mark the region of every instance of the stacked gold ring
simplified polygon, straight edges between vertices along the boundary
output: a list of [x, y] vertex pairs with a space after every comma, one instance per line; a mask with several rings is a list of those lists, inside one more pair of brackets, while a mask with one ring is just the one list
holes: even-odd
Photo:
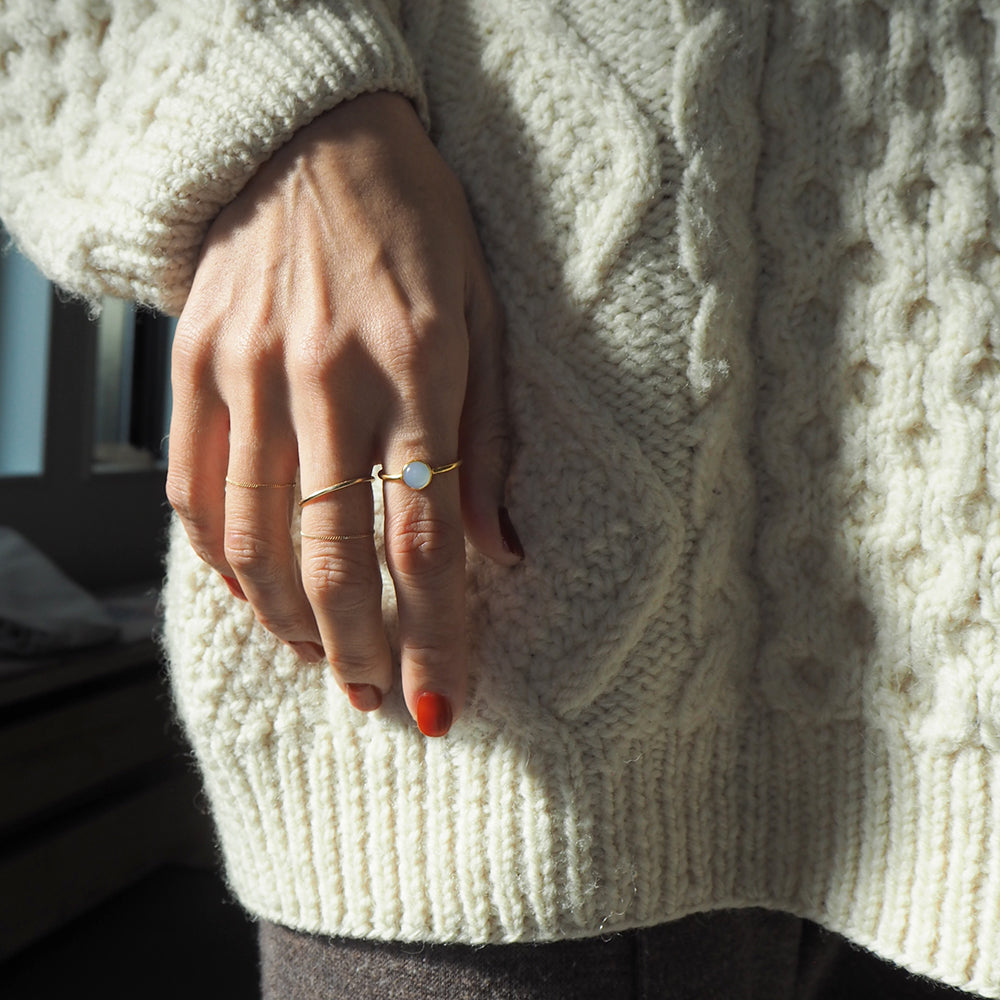
[[[435, 476], [455, 470], [461, 465], [461, 459], [441, 466], [433, 467], [423, 460], [415, 460], [407, 463], [399, 473], [388, 473], [380, 469], [377, 474], [380, 480], [386, 482], [401, 482], [410, 488], [419, 491], [427, 488]], [[373, 482], [376, 476], [370, 475], [347, 479], [315, 491], [297, 501], [300, 508], [313, 501], [354, 486]], [[296, 483], [256, 483], [236, 480], [226, 477], [226, 483], [233, 486], [252, 489], [273, 489], [294, 487]]]
[[267, 483], [258, 483], [242, 481], [232, 479], [227, 476], [225, 479], [225, 483], [232, 486], [249, 489], [269, 489], [294, 488], [295, 483], [283, 483], [279, 484]]
[[448, 464], [437, 467], [432, 467], [424, 461], [416, 460], [407, 463], [400, 473], [387, 473], [382, 470], [378, 471], [378, 478], [383, 481], [393, 482], [400, 481], [412, 489], [422, 490], [428, 487], [435, 476], [457, 469], [461, 464], [461, 460], [457, 460]]
[[374, 476], [369, 475], [342, 481], [314, 492], [306, 496], [299, 500], [299, 507], [303, 507], [308, 503], [339, 491], [359, 484], [370, 483], [374, 481]]
[[374, 537], [374, 530], [362, 533], [354, 534], [332, 535], [320, 535], [300, 533], [301, 538], [331, 542], [339, 542], [343, 541], [365, 539]]

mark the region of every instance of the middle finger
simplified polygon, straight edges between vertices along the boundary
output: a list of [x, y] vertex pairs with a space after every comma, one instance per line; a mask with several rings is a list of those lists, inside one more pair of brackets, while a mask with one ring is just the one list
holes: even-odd
[[[344, 423], [330, 418], [307, 420], [310, 433], [300, 440], [303, 488], [301, 520], [301, 575], [333, 672], [356, 708], [376, 708], [392, 683], [391, 656], [382, 621], [381, 580], [372, 527], [374, 517], [372, 488], [370, 478], [371, 452], [355, 436], [352, 441], [337, 431]], [[310, 500], [311, 495], [324, 490], [331, 490]]]

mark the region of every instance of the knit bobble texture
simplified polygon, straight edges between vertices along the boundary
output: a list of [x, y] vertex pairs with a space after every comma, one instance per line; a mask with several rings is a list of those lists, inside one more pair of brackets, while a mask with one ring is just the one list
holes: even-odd
[[999, 195], [987, 123], [995, 120], [995, 27], [973, 3], [941, 3], [888, 10], [871, 3], [856, 7], [802, 3], [776, 6], [761, 104], [768, 139], [758, 203], [763, 261], [757, 336], [762, 363], [759, 415], [762, 466], [763, 646], [759, 677], [768, 702], [798, 713], [854, 717], [862, 710], [875, 724], [905, 738], [950, 747], [995, 745], [998, 718], [992, 692], [996, 683], [995, 585], [988, 567], [1000, 514], [995, 468], [999, 426], [996, 289], [987, 273], [996, 252], [989, 208]]
[[[1000, 995], [997, 583], [996, 501], [998, 260], [988, 207], [996, 203], [994, 24], [975, 3], [775, 2], [630, 0], [615, 12], [586, 0], [466, 2], [403, 7], [410, 53], [421, 74], [436, 143], [463, 181], [505, 311], [509, 405], [515, 448], [508, 487], [511, 509], [530, 557], [513, 572], [469, 555], [470, 705], [444, 741], [423, 740], [394, 692], [377, 713], [354, 713], [322, 668], [289, 670], [286, 655], [176, 539], [167, 594], [168, 638], [180, 708], [205, 769], [235, 891], [256, 914], [310, 931], [394, 939], [489, 942], [590, 936], [715, 907], [764, 905], [808, 916], [914, 971], [991, 996]], [[387, 578], [386, 621], [395, 615]]]
[[[512, 458], [506, 501], [529, 556], [513, 570], [468, 553], [469, 702], [445, 739], [422, 738], [395, 686], [376, 712], [355, 712], [325, 664], [306, 665], [263, 629], [173, 527], [163, 629], [178, 708], [201, 767], [233, 890], [253, 914], [305, 931], [386, 940], [483, 943], [591, 937], [717, 908], [764, 906], [808, 917], [918, 974], [1000, 998], [1000, 190], [998, 8], [984, 0], [454, 0], [157, 3], [0, 4], [0, 213], [17, 240], [61, 283], [90, 298], [108, 291], [180, 308], [206, 226], [278, 145], [317, 114], [365, 90], [392, 89], [411, 97], [465, 190], [502, 304]], [[383, 611], [392, 643], [396, 609], [387, 575]]]

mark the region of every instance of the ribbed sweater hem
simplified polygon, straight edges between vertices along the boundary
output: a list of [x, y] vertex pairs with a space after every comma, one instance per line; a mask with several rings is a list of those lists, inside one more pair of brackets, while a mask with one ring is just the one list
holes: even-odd
[[985, 834], [1000, 827], [1000, 772], [994, 754], [976, 746], [939, 754], [851, 722], [809, 726], [774, 713], [665, 738], [659, 748], [629, 751], [622, 743], [609, 743], [606, 759], [586, 758], [569, 742], [545, 753], [467, 725], [443, 741], [426, 741], [406, 726], [363, 720], [354, 728], [320, 733], [310, 745], [278, 736], [246, 753], [209, 752], [207, 777], [233, 889], [248, 909], [263, 918], [312, 933], [363, 938], [490, 943], [578, 938], [662, 923], [696, 911], [759, 905], [808, 917], [916, 973], [991, 997], [1000, 996], [1000, 915], [990, 901], [1000, 898], [1000, 844]]

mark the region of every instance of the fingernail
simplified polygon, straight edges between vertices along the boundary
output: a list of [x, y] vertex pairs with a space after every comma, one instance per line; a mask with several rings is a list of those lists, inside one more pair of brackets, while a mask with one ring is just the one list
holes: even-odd
[[248, 600], [239, 583], [235, 578], [220, 574], [233, 596], [244, 601]]
[[322, 661], [325, 655], [323, 649], [317, 643], [309, 642], [289, 642], [288, 645], [303, 659], [311, 663], [318, 663]]
[[345, 685], [348, 697], [353, 707], [363, 712], [369, 712], [378, 709], [382, 703], [382, 692], [376, 687], [370, 684], [354, 683], [349, 683]]
[[417, 723], [420, 730], [425, 736], [434, 737], [443, 737], [451, 727], [453, 716], [451, 705], [446, 697], [436, 692], [425, 691], [417, 698]]
[[523, 560], [525, 556], [525, 552], [512, 523], [506, 507], [502, 506], [498, 508], [499, 527], [505, 550]]

